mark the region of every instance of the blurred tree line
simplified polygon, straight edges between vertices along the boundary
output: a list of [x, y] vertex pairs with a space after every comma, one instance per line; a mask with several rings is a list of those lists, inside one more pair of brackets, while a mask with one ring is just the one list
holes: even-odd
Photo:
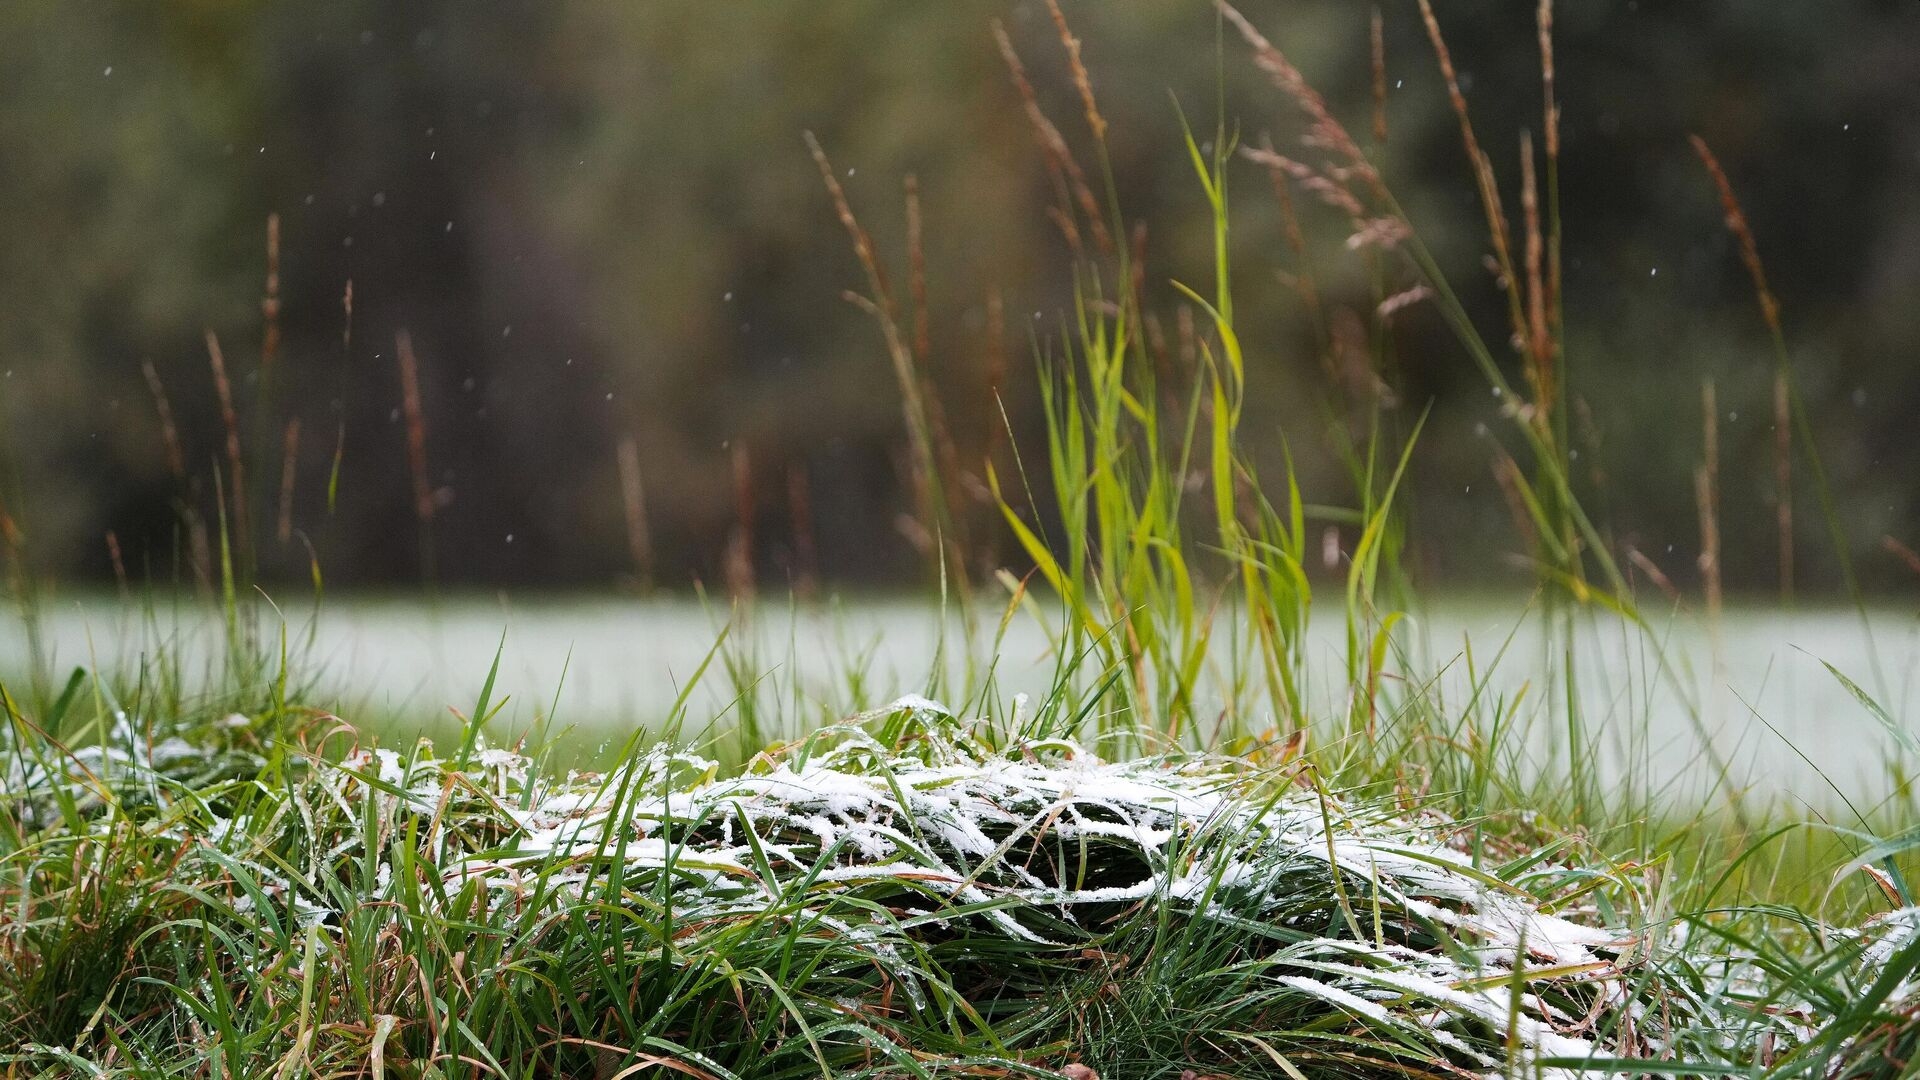
[[[916, 175], [924, 206], [934, 378], [962, 456], [984, 454], [1005, 414], [1030, 447], [1035, 417], [1033, 360], [1072, 298], [1041, 159], [988, 28], [1000, 17], [1062, 129], [1080, 140], [1077, 102], [1047, 10], [1031, 0], [557, 3], [19, 0], [0, 7], [0, 400], [9, 507], [40, 570], [106, 578], [110, 530], [132, 574], [172, 575], [191, 555], [179, 508], [211, 521], [226, 435], [203, 335], [221, 342], [243, 425], [260, 559], [269, 573], [304, 574], [309, 539], [333, 583], [417, 581], [422, 565], [397, 336], [405, 330], [416, 354], [434, 563], [446, 582], [600, 585], [636, 573], [627, 497], [639, 481], [651, 560], [664, 584], [719, 577], [730, 534], [749, 516], [760, 575], [893, 584], [917, 575], [897, 389], [871, 322], [840, 295], [861, 276], [799, 137], [815, 131], [876, 240], [904, 267], [903, 177]], [[1844, 521], [1876, 581], [1911, 580], [1880, 543], [1920, 538], [1920, 442], [1912, 438], [1920, 316], [1920, 12], [1912, 4], [1607, 1], [1558, 12], [1571, 390], [1583, 400], [1582, 456], [1606, 527], [1684, 582], [1699, 542], [1690, 476], [1701, 452], [1700, 381], [1718, 384], [1728, 581], [1762, 591], [1773, 582], [1770, 361], [1750, 289], [1686, 134], [1700, 132], [1725, 161], [1761, 240]], [[1069, 4], [1108, 119], [1121, 204], [1143, 222], [1155, 296], [1169, 279], [1208, 282], [1210, 235], [1179, 131], [1180, 111], [1210, 131], [1220, 102], [1244, 139], [1291, 131], [1294, 118], [1201, 1]], [[1498, 579], [1514, 539], [1482, 429], [1497, 407], [1433, 315], [1403, 319], [1401, 409], [1437, 408], [1413, 477], [1425, 569], [1449, 580]], [[1500, 325], [1473, 188], [1414, 3], [1384, 2], [1389, 134], [1378, 159], [1461, 287]], [[1327, 389], [1306, 338], [1266, 180], [1249, 166], [1235, 178], [1237, 272], [1259, 418], [1289, 436], [1322, 502], [1348, 495], [1325, 438]], [[1532, 0], [1440, 0], [1479, 128], [1516, 209], [1517, 132], [1539, 122]], [[1248, 0], [1245, 7], [1362, 131], [1372, 106], [1368, 5], [1332, 0]], [[1316, 221], [1335, 303], [1367, 303], [1359, 269], [1340, 269], [1340, 222]], [[1809, 486], [1801, 488], [1802, 579], [1835, 576]], [[278, 343], [262, 377], [268, 215], [279, 220]], [[174, 475], [144, 364], [167, 396], [190, 483]], [[274, 537], [283, 475], [293, 478], [289, 540]]]

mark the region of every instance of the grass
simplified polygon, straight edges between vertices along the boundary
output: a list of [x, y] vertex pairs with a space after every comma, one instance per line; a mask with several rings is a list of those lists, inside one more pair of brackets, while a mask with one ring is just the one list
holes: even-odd
[[[186, 551], [222, 619], [225, 643], [208, 671], [189, 670], [172, 592], [146, 593], [139, 666], [55, 674], [36, 655], [27, 680], [0, 688], [0, 1076], [154, 1077], [1076, 1076], [1403, 1077], [1616, 1075], [1873, 1077], [1911, 1075], [1920, 1046], [1920, 928], [1909, 883], [1920, 843], [1911, 772], [1920, 748], [1866, 687], [1844, 683], [1886, 728], [1891, 795], [1809, 808], [1759, 803], [1709, 748], [1712, 800], [1681, 799], [1654, 782], [1650, 685], [1685, 685], [1573, 474], [1565, 403], [1576, 376], [1563, 345], [1550, 5], [1541, 6], [1544, 159], [1524, 140], [1517, 232], [1452, 70], [1438, 19], [1421, 4], [1487, 220], [1513, 350], [1492, 346], [1357, 140], [1254, 23], [1221, 4], [1222, 25], [1304, 118], [1299, 150], [1243, 144], [1222, 115], [1185, 145], [1213, 222], [1212, 281], [1175, 284], [1171, 333], [1111, 179], [1094, 79], [1064, 18], [1054, 12], [1086, 131], [1072, 140], [1045, 115], [1009, 36], [998, 34], [1060, 200], [1055, 219], [1073, 261], [1078, 301], [1036, 351], [1048, 439], [968, 465], [952, 449], [930, 375], [916, 186], [907, 185], [909, 271], [903, 295], [815, 142], [832, 206], [850, 233], [898, 385], [943, 635], [921, 692], [880, 707], [857, 649], [830, 681], [798, 674], [742, 623], [775, 617], [743, 597], [676, 701], [595, 773], [563, 769], [550, 713], [526, 736], [503, 741], [496, 668], [445, 737], [392, 744], [325, 707], [288, 621], [253, 591], [253, 534], [267, 500], [244, 486], [246, 447], [281, 437], [271, 414], [249, 441], [229, 392], [220, 397], [230, 459], [205, 496], [181, 477]], [[1403, 480], [1422, 452], [1422, 415], [1394, 405], [1394, 318], [1413, 304], [1433, 304], [1507, 408], [1496, 464], [1551, 633], [1539, 655], [1515, 655], [1506, 640], [1439, 647], [1417, 634]], [[1328, 440], [1347, 468], [1347, 491], [1309, 494], [1291, 464], [1264, 478], [1241, 419], [1261, 358], [1235, 321], [1231, 193], [1243, 175], [1268, 183], [1281, 201], [1292, 281], [1330, 371]], [[1326, 305], [1297, 221], [1302, 207], [1343, 218], [1375, 292], [1364, 314]], [[1054, 662], [1044, 694], [1010, 694], [996, 673], [1004, 637], [1017, 619], [1045, 630]], [[1578, 631], [1624, 635], [1645, 662], [1638, 676], [1600, 670]], [[1316, 591], [1342, 627], [1335, 673], [1306, 655]], [[622, 453], [637, 572], [648, 574], [638, 464]], [[1776, 345], [1785, 333], [1743, 218], [1735, 226]], [[981, 563], [996, 518], [1031, 574]], [[1788, 480], [1796, 446], [1827, 503], [1811, 430], [1778, 441]], [[32, 626], [36, 591], [10, 523], [14, 591]], [[1588, 715], [1582, 686], [1621, 679], [1619, 714]], [[423, 472], [425, 422], [409, 390], [409, 468]], [[1776, 369], [1780, 416], [1801, 417], [1783, 344]], [[1791, 504], [1782, 491], [1782, 595], [1792, 595]], [[432, 498], [422, 487], [416, 510], [430, 589]], [[1706, 704], [1681, 693], [1682, 710], [1712, 748]], [[1492, 677], [1515, 664], [1539, 676], [1515, 694]], [[706, 684], [728, 703], [709, 715], [691, 705]], [[1732, 220], [1738, 202], [1702, 146]]]

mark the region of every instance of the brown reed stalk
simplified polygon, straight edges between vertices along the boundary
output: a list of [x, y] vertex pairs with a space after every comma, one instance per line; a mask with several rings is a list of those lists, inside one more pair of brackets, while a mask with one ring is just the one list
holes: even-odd
[[1194, 314], [1191, 307], [1183, 304], [1176, 309], [1176, 328], [1181, 377], [1188, 377], [1198, 371], [1199, 355], [1199, 337]]
[[1289, 97], [1310, 121], [1305, 141], [1310, 146], [1332, 153], [1352, 175], [1360, 178], [1381, 205], [1392, 206], [1393, 201], [1377, 171], [1344, 126], [1334, 116], [1324, 100], [1286, 56], [1255, 28], [1249, 20], [1225, 0], [1216, 0], [1217, 9], [1239, 32], [1253, 50], [1256, 64], [1282, 92]]
[[1388, 400], [1388, 389], [1375, 368], [1372, 344], [1366, 320], [1346, 306], [1336, 306], [1330, 314], [1331, 353], [1337, 388], [1350, 412], [1348, 423], [1352, 438], [1360, 439], [1368, 426], [1363, 419]]
[[283, 546], [290, 542], [293, 530], [292, 521], [301, 425], [300, 418], [294, 417], [289, 420], [285, 428], [283, 442], [283, 461], [276, 535], [279, 543]]
[[1077, 255], [1080, 251], [1078, 229], [1073, 221], [1071, 208], [1077, 205], [1098, 250], [1106, 255], [1114, 251], [1113, 241], [1104, 221], [1099, 202], [1085, 172], [1058, 129], [1045, 115], [1023, 65], [1003, 25], [994, 19], [991, 29], [1004, 61], [1061, 197], [1062, 211], [1055, 219], [1066, 235], [1070, 247]]
[[1883, 535], [1882, 542], [1882, 547], [1901, 561], [1915, 574], [1920, 575], [1920, 554], [1890, 535]]
[[1787, 371], [1776, 370], [1773, 382], [1775, 495], [1778, 579], [1782, 601], [1791, 605], [1795, 592], [1795, 557], [1793, 487], [1791, 445], [1792, 431], [1791, 389]]
[[1124, 310], [1132, 325], [1130, 329], [1137, 334], [1143, 332], [1142, 317], [1147, 307], [1145, 294], [1147, 273], [1147, 257], [1149, 230], [1146, 220], [1137, 220], [1131, 232], [1130, 237], [1128, 271], [1128, 293], [1131, 303]]
[[210, 533], [205, 521], [199, 512], [189, 507], [184, 507], [182, 514], [186, 522], [190, 557], [196, 581], [203, 595], [211, 596], [213, 591], [214, 565]]
[[642, 592], [650, 592], [654, 585], [654, 553], [645, 503], [641, 465], [637, 441], [631, 433], [622, 435], [617, 448], [617, 464], [620, 480], [629, 553], [632, 559], [637, 583]]
[[1522, 492], [1523, 472], [1515, 459], [1503, 448], [1495, 447], [1492, 469], [1496, 482], [1500, 488], [1516, 530], [1523, 539], [1527, 550], [1538, 551], [1540, 542], [1533, 515]]
[[1522, 207], [1525, 230], [1524, 262], [1526, 282], [1527, 346], [1528, 372], [1534, 393], [1534, 421], [1545, 430], [1555, 403], [1554, 345], [1549, 328], [1549, 310], [1543, 267], [1546, 254], [1533, 149], [1530, 136], [1523, 131], [1520, 138], [1522, 173]]
[[114, 529], [108, 529], [105, 533], [105, 540], [111, 568], [114, 574], [118, 590], [123, 600], [131, 599], [130, 583], [119, 539]]
[[427, 431], [419, 385], [419, 365], [410, 334], [405, 328], [396, 332], [396, 355], [401, 383], [403, 416], [406, 428], [409, 469], [412, 483], [415, 515], [420, 524], [425, 525], [433, 519], [435, 508], [427, 460]]
[[1717, 398], [1713, 381], [1709, 378], [1702, 383], [1703, 459], [1695, 474], [1696, 500], [1700, 522], [1701, 550], [1698, 561], [1702, 576], [1709, 620], [1714, 626], [1718, 625], [1722, 608], [1721, 541], [1719, 514], [1719, 464]]
[[[5, 551], [9, 589], [16, 598], [25, 602], [29, 596], [30, 579], [26, 561], [25, 537], [8, 508], [3, 498], [0, 498], [0, 548]], [[44, 670], [40, 665], [34, 664], [34, 671]], [[28, 631], [33, 632], [31, 623]]]
[[1383, 144], [1388, 141], [1387, 98], [1387, 82], [1384, 20], [1380, 7], [1376, 5], [1371, 9], [1370, 28], [1370, 38], [1372, 71], [1373, 121], [1373, 133], [1376, 143]]
[[[946, 555], [960, 552], [952, 507], [947, 498], [955, 468], [956, 455], [942, 419], [939, 404], [914, 357], [913, 348], [902, 331], [891, 289], [871, 237], [859, 222], [826, 154], [810, 131], [803, 134], [837, 214], [852, 241], [855, 255], [867, 275], [871, 296], [848, 293], [847, 298], [872, 316], [880, 327], [902, 397], [902, 409], [909, 434], [916, 498], [923, 530], [948, 544]], [[950, 572], [964, 575], [963, 563], [956, 557]]]
[[1764, 322], [1770, 331], [1780, 334], [1781, 326], [1778, 303], [1768, 284], [1755, 236], [1725, 173], [1709, 146], [1698, 134], [1690, 135], [1690, 141], [1716, 188], [1720, 198], [1727, 228], [1738, 243], [1742, 260], [1751, 277]]
[[342, 328], [342, 338], [343, 356], [350, 356], [351, 348], [354, 306], [354, 289], [352, 279], [348, 278], [345, 283], [342, 296], [343, 321]]
[[1367, 228], [1369, 220], [1366, 209], [1356, 195], [1338, 178], [1295, 159], [1283, 155], [1268, 147], [1244, 147], [1239, 151], [1242, 157], [1267, 169], [1270, 175], [1277, 174], [1298, 184], [1326, 205], [1346, 215], [1357, 233]]
[[[922, 513], [903, 513], [897, 516], [894, 523], [896, 530], [923, 559], [933, 557], [936, 551], [936, 533], [926, 525], [926, 516]], [[931, 501], [926, 479], [915, 465], [910, 449], [901, 447], [892, 455], [895, 474], [910, 492], [916, 510], [926, 507]]]
[[1559, 154], [1559, 109], [1556, 99], [1556, 72], [1553, 43], [1553, 0], [1540, 0], [1537, 12], [1538, 41], [1542, 62], [1543, 110], [1545, 149], [1548, 159], [1557, 161]]
[[420, 553], [423, 574], [430, 588], [435, 582], [436, 561], [432, 530], [435, 502], [428, 471], [427, 454], [427, 431], [419, 384], [419, 366], [409, 331], [403, 328], [396, 332], [396, 357], [402, 389], [402, 408], [406, 431], [409, 470], [412, 483], [414, 510], [420, 534]]
[[336, 438], [336, 446], [331, 459], [327, 492], [327, 511], [329, 516], [333, 515], [337, 508], [338, 487], [344, 459], [345, 439], [345, 425], [343, 420], [337, 423]]
[[916, 174], [908, 174], [903, 180], [907, 235], [909, 271], [909, 294], [912, 311], [913, 354], [923, 369], [931, 360], [930, 321], [923, 233], [923, 224], [919, 185]]
[[240, 425], [222, 349], [216, 334], [210, 329], [205, 332], [205, 341], [225, 435], [225, 447], [232, 498], [233, 530], [245, 565], [249, 562], [246, 555], [250, 548], [251, 531], [247, 513], [246, 487]]
[[917, 404], [917, 389], [912, 387], [912, 353], [900, 335], [891, 291], [870, 235], [859, 222], [829, 160], [811, 131], [803, 133], [803, 139], [820, 172], [823, 182], [840, 220], [850, 237], [856, 258], [868, 277], [871, 294], [870, 300], [880, 315], [889, 350], [904, 392]]
[[755, 512], [750, 451], [744, 441], [735, 439], [730, 449], [730, 471], [736, 510], [735, 522], [727, 548], [724, 572], [729, 594], [735, 601], [751, 601], [755, 592], [755, 580], [753, 560]]
[[1292, 192], [1294, 180], [1292, 171], [1285, 167], [1285, 159], [1273, 151], [1269, 142], [1258, 157], [1248, 153], [1248, 158], [1264, 166], [1278, 205], [1285, 240], [1296, 261], [1296, 269], [1291, 276], [1291, 283], [1300, 295], [1314, 329], [1323, 364], [1328, 363], [1330, 340], [1312, 251], [1306, 240]]
[[1542, 68], [1544, 150], [1546, 154], [1550, 210], [1550, 228], [1547, 240], [1547, 309], [1550, 314], [1557, 349], [1562, 349], [1563, 303], [1562, 234], [1558, 205], [1558, 167], [1560, 152], [1560, 109], [1557, 103], [1555, 55], [1553, 41], [1554, 13], [1553, 0], [1540, 0], [1537, 15], [1538, 42]]
[[804, 601], [817, 597], [819, 584], [817, 550], [808, 476], [804, 461], [794, 460], [789, 463], [787, 471], [787, 490], [792, 536], [795, 593]]
[[949, 428], [937, 385], [931, 377], [931, 327], [924, 241], [924, 222], [917, 175], [908, 174], [903, 183], [907, 224], [910, 299], [912, 310], [913, 344], [922, 397], [928, 411], [928, 424], [938, 458], [949, 528], [957, 532], [953, 539], [957, 546], [964, 541], [958, 534], [963, 512], [954, 501], [958, 494], [955, 479], [959, 476], [958, 453]]
[[1626, 554], [1630, 563], [1639, 569], [1648, 577], [1670, 602], [1680, 603], [1682, 599], [1679, 589], [1654, 561], [1636, 547], [1629, 545], [1626, 549]]
[[[997, 401], [1000, 397], [1008, 370], [1008, 355], [1006, 347], [1006, 330], [1003, 295], [998, 285], [989, 286], [986, 300], [986, 385], [990, 397]], [[1000, 424], [990, 424], [992, 431], [999, 431]]]
[[150, 360], [142, 360], [142, 372], [154, 401], [157, 415], [160, 423], [163, 450], [169, 471], [176, 481], [184, 486], [187, 480], [184, 458], [179, 432], [169, 400], [157, 371]]
[[1081, 42], [1071, 31], [1057, 0], [1045, 0], [1068, 59], [1070, 76], [1081, 99], [1088, 127], [1097, 143], [1104, 143], [1108, 125], [1098, 108], [1090, 77], [1082, 59]]
[[1419, 0], [1419, 7], [1448, 92], [1449, 102], [1456, 116], [1466, 154], [1474, 174], [1503, 286], [1507, 293], [1515, 341], [1524, 343], [1528, 338], [1527, 324], [1511, 251], [1510, 228], [1503, 208], [1491, 160], [1479, 145], [1452, 58], [1430, 0]]
[[[1005, 431], [1004, 403], [1002, 397], [1008, 366], [1003, 295], [999, 286], [989, 286], [986, 302], [985, 380], [988, 399], [994, 407], [987, 419], [982, 443], [983, 448], [982, 461], [993, 462]], [[981, 501], [990, 503], [991, 495], [981, 484], [977, 489]]]
[[1689, 138], [1718, 192], [1726, 226], [1737, 242], [1742, 262], [1749, 273], [1763, 322], [1775, 345], [1777, 361], [1773, 383], [1775, 500], [1779, 584], [1783, 601], [1791, 603], [1794, 592], [1794, 560], [1792, 476], [1792, 388], [1778, 303], [1768, 283], [1754, 233], [1723, 169], [1707, 143], [1697, 133]]
[[1384, 322], [1389, 320], [1400, 312], [1432, 298], [1436, 295], [1431, 287], [1423, 283], [1414, 285], [1385, 297], [1375, 307], [1375, 315]]
[[280, 261], [281, 223], [278, 213], [270, 213], [267, 218], [266, 232], [266, 277], [261, 305], [263, 320], [263, 335], [261, 365], [263, 372], [271, 369], [280, 349], [281, 338]]

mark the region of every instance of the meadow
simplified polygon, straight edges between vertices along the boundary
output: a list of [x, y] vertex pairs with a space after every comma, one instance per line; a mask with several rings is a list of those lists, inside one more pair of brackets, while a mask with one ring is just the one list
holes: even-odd
[[[20, 570], [19, 533], [7, 531], [21, 621], [0, 703], [0, 1075], [11, 1077], [1228, 1077], [1910, 1076], [1920, 1067], [1920, 919], [1913, 896], [1920, 745], [1906, 720], [1914, 626], [1858, 589], [1755, 239], [1710, 148], [1699, 142], [1700, 181], [1718, 192], [1774, 354], [1778, 533], [1721, 537], [1715, 390], [1702, 386], [1697, 590], [1612, 536], [1580, 454], [1564, 319], [1551, 3], [1538, 8], [1544, 113], [1512, 176], [1482, 146], [1436, 17], [1421, 7], [1485, 221], [1498, 329], [1477, 321], [1356, 137], [1261, 29], [1221, 3], [1222, 63], [1257, 65], [1301, 122], [1294, 145], [1243, 140], [1225, 113], [1189, 128], [1195, 194], [1212, 209], [1213, 276], [1160, 289], [1115, 194], [1091, 59], [1051, 4], [1080, 116], [1050, 117], [1007, 36], [998, 37], [1059, 201], [1054, 218], [1073, 263], [1076, 304], [1033, 336], [1047, 439], [961, 461], [932, 387], [917, 190], [907, 185], [904, 274], [879, 251], [825, 146], [807, 141], [866, 279], [849, 297], [873, 316], [899, 401], [928, 576], [924, 600], [887, 610], [756, 591], [746, 569], [695, 601], [644, 609], [658, 639], [609, 653], [619, 624], [578, 606], [550, 612], [545, 666], [515, 662], [514, 611], [479, 614], [428, 586], [395, 615], [326, 597], [319, 555], [310, 587], [258, 580], [250, 551], [273, 503], [235, 411], [211, 512], [183, 503], [181, 573], [73, 600]], [[1396, 321], [1417, 308], [1441, 317], [1503, 415], [1485, 442], [1512, 513], [1525, 590], [1479, 606], [1424, 589], [1406, 554], [1423, 516], [1402, 497], [1404, 476], [1430, 449], [1421, 408], [1397, 401]], [[1242, 412], [1262, 359], [1234, 315], [1237, 290], [1280, 287], [1298, 296], [1327, 369], [1325, 430], [1271, 438]], [[1795, 479], [1841, 570], [1841, 595], [1811, 600], [1793, 582]], [[1279, 202], [1278, 267], [1246, 268], [1227, 258], [1233, 206], [1256, 197]], [[1778, 599], [1727, 601], [1717, 566], [1738, 543], [1779, 548]], [[1305, 491], [1289, 440], [1327, 440], [1347, 467], [1341, 491]], [[431, 551], [432, 506], [413, 394], [408, 397], [422, 545]], [[1324, 304], [1319, 275], [1341, 272], [1370, 283], [1362, 314]], [[341, 652], [340, 619], [401, 626]], [[1310, 213], [1344, 234], [1333, 251], [1312, 248]], [[460, 670], [472, 691], [442, 710], [443, 679]], [[1008, 558], [982, 562], [986, 534], [1007, 538]]]

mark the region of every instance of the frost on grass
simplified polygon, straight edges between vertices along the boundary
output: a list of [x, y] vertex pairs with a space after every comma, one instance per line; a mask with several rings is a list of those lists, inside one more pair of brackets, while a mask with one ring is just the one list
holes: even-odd
[[[1633, 962], [1633, 941], [1582, 906], [1546, 902], [1579, 874], [1530, 852], [1481, 866], [1447, 842], [1452, 823], [1327, 794], [1293, 773], [1234, 758], [1185, 755], [1108, 763], [1069, 740], [1005, 741], [913, 697], [885, 709], [887, 739], [854, 722], [766, 752], [735, 771], [667, 746], [636, 754], [607, 775], [547, 776], [520, 754], [480, 745], [456, 765], [423, 742], [407, 754], [384, 748], [268, 757], [237, 749], [246, 728], [217, 725], [198, 742], [147, 740], [128, 724], [90, 753], [10, 753], [5, 765], [16, 821], [105, 835], [128, 824], [176, 845], [167, 885], [207, 903], [230, 941], [266, 934], [260, 953], [284, 956], [297, 926], [333, 955], [401, 962], [390, 945], [431, 915], [492, 943], [463, 950], [457, 963], [492, 964], [453, 980], [460, 994], [498, 990], [517, 1007], [552, 983], [544, 971], [585, 939], [596, 964], [632, 965], [634, 979], [748, 963], [740, 950], [763, 941], [803, 942], [826, 957], [790, 994], [856, 1023], [826, 1037], [805, 1028], [748, 1032], [764, 1043], [866, 1040], [890, 1053], [990, 1002], [1004, 1053], [1021, 1063], [1060, 1053], [1058, 1031], [1089, 1045], [1121, 1037], [1155, 995], [1188, 996], [1180, 1020], [1201, 1064], [1216, 1029], [1269, 1033], [1293, 1066], [1417, 1065], [1467, 1073], [1547, 1075], [1587, 1058], [1670, 1053], [1688, 1010]], [[620, 940], [616, 959], [596, 934], [621, 927], [617, 911], [667, 927], [651, 943]], [[583, 1021], [576, 1005], [539, 1030], [563, 1040]], [[736, 979], [698, 1009], [730, 1009], [743, 992]], [[688, 1025], [661, 1011], [661, 1038], [687, 1038]]]

